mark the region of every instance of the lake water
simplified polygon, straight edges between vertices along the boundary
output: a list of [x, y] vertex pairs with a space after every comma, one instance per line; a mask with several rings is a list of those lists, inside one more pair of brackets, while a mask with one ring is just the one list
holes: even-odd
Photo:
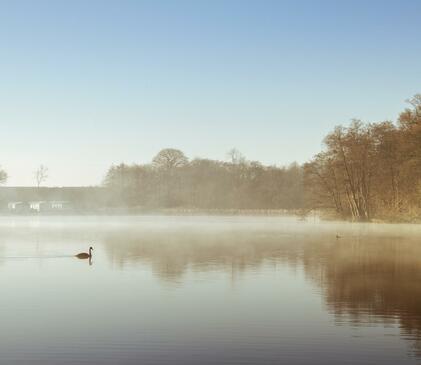
[[[298, 364], [421, 364], [421, 227], [414, 225], [345, 224], [310, 221], [302, 222], [293, 218], [265, 217], [4, 217], [0, 218], [0, 364], [55, 364]], [[92, 262], [71, 257], [76, 253], [87, 250], [91, 244], [95, 248]]]

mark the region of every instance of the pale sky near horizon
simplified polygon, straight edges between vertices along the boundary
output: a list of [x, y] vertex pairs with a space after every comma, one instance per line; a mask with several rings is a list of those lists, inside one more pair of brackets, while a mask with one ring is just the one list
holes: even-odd
[[7, 185], [34, 185], [33, 173], [40, 163], [48, 166], [50, 176], [46, 184], [51, 186], [99, 184], [110, 165], [122, 162], [148, 163], [161, 148], [170, 147], [182, 149], [189, 158], [200, 157], [224, 159], [229, 148], [236, 147], [249, 159], [279, 165], [305, 161], [320, 150], [323, 137], [336, 125], [347, 123], [354, 117], [367, 121], [395, 120], [408, 98], [421, 91], [421, 0], [322, 1], [214, 0], [165, 0], [143, 1], [62, 0], [14, 1], [0, 0], [0, 135], [2, 139], [0, 164], [10, 175]]

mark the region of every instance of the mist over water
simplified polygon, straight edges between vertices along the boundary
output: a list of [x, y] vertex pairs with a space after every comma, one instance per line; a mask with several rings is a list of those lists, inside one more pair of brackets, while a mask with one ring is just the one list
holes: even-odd
[[[288, 217], [191, 217], [129, 216], [121, 217], [0, 217], [0, 286], [2, 290], [0, 305], [0, 364], [216, 364], [418, 364], [421, 360], [421, 259], [420, 227], [414, 225], [392, 225], [321, 222], [312, 218], [304, 222]], [[95, 248], [92, 261], [75, 259], [74, 255], [88, 250], [91, 245]]]

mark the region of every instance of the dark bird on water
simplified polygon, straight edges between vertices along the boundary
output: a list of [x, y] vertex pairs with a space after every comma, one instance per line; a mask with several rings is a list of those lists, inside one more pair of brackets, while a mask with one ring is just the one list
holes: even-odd
[[74, 256], [80, 259], [88, 259], [92, 258], [92, 253], [93, 249], [91, 246], [89, 249], [89, 253], [83, 252], [76, 255]]

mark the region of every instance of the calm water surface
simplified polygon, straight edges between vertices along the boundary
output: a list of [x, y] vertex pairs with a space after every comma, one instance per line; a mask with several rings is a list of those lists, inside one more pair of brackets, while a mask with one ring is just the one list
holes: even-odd
[[[236, 217], [64, 217], [19, 218], [2, 217], [0, 224], [0, 364], [247, 364], [421, 364], [421, 228], [414, 225], [384, 225], [301, 222], [293, 218]], [[92, 262], [77, 259], [71, 256], [87, 249], [92, 242], [94, 255]], [[337, 232], [343, 237], [335, 239]]]

